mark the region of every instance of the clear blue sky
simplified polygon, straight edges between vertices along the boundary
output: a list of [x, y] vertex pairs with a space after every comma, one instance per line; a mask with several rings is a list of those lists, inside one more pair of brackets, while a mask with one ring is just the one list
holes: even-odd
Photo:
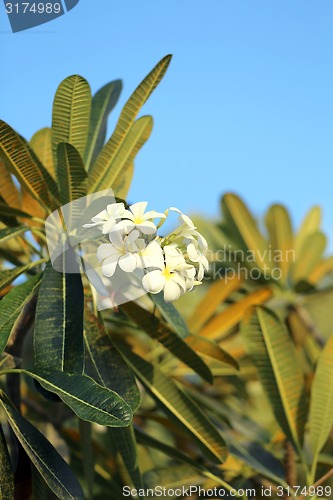
[[153, 114], [155, 123], [152, 136], [137, 158], [135, 177], [130, 194], [130, 201], [148, 200], [151, 207], [161, 211], [172, 204], [188, 212], [199, 211], [213, 216], [218, 214], [220, 193], [232, 190], [243, 196], [257, 215], [261, 215], [271, 202], [283, 202], [290, 208], [296, 224], [310, 205], [320, 203], [324, 208], [325, 229], [333, 234], [333, 141], [333, 0], [175, 0], [145, 0], [141, 2], [124, 0], [80, 0], [78, 6], [64, 16], [38, 28], [12, 35], [2, 2], [0, 8], [1, 77], [0, 82], [0, 116], [28, 139], [39, 128], [50, 125], [52, 99], [57, 86], [64, 77], [76, 73], [86, 77], [95, 91], [110, 80], [121, 77], [124, 82], [123, 94], [110, 122], [110, 131], [123, 104], [139, 82], [162, 56], [171, 52], [174, 57], [165, 78], [143, 109], [142, 114]]

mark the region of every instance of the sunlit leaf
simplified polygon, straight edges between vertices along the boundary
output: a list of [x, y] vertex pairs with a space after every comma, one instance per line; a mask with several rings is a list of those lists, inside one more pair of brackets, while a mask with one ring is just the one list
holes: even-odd
[[247, 349], [257, 369], [258, 375], [278, 423], [288, 438], [294, 445], [297, 450], [301, 450], [307, 411], [307, 405], [302, 371], [299, 365], [294, 346], [285, 327], [271, 311], [261, 306], [251, 309], [247, 313], [243, 323], [242, 330]]
[[52, 120], [52, 145], [54, 164], [56, 164], [57, 158], [57, 148], [59, 143], [64, 142], [68, 143], [75, 147], [83, 159], [88, 135], [91, 104], [91, 93], [89, 84], [84, 78], [78, 75], [71, 75], [61, 82], [56, 92], [53, 105]]
[[110, 113], [112, 111], [118, 100], [122, 89], [122, 84], [121, 80], [115, 80], [102, 87], [93, 97], [92, 101], [89, 130], [87, 144], [85, 152], [84, 159], [87, 170], [89, 170], [102, 148], [105, 141], [107, 128], [107, 120]]
[[240, 288], [244, 280], [241, 276], [236, 276], [231, 278], [226, 278], [226, 280], [217, 280], [211, 285], [206, 293], [191, 315], [187, 322], [189, 329], [194, 332], [198, 332], [200, 329], [215, 312], [218, 306], [226, 300], [232, 293]]
[[87, 181], [87, 174], [81, 157], [77, 150], [70, 144], [62, 142], [57, 145], [57, 164], [56, 173], [60, 195], [60, 200], [63, 205], [86, 195]]
[[43, 176], [41, 167], [31, 153], [28, 144], [23, 141], [20, 137], [9, 125], [0, 120], [0, 150], [3, 154], [9, 169], [16, 177], [22, 186], [35, 198], [44, 206], [49, 206], [50, 202], [47, 185]]
[[333, 337], [330, 337], [327, 342], [320, 356], [318, 361], [312, 386], [311, 394], [309, 420], [310, 434], [310, 442], [314, 457], [313, 461], [317, 463], [318, 457], [329, 436], [333, 426]]
[[222, 338], [225, 334], [229, 332], [231, 328], [237, 325], [242, 319], [246, 310], [252, 305], [264, 303], [269, 300], [272, 295], [272, 291], [268, 288], [260, 288], [260, 289], [248, 294], [242, 299], [236, 302], [220, 313], [214, 316], [199, 332], [201, 336], [207, 337], [216, 340]]
[[55, 170], [53, 162], [52, 149], [52, 128], [45, 127], [34, 134], [30, 140], [30, 144], [35, 153], [39, 159], [51, 176], [55, 179]]
[[272, 248], [272, 252], [275, 266], [281, 270], [282, 275], [281, 279], [284, 283], [287, 278], [290, 265], [293, 261], [293, 238], [291, 222], [287, 209], [282, 205], [275, 204], [270, 207], [266, 215], [266, 224], [268, 231]]
[[[89, 192], [95, 192], [103, 188], [106, 182], [105, 175], [109, 177], [108, 173], [110, 166], [119, 156], [119, 152], [123, 146], [124, 141], [131, 130], [133, 135], [132, 144], [135, 139], [133, 125], [139, 111], [163, 77], [172, 57], [168, 55], [161, 60], [138, 86], [124, 106], [113, 134], [97, 158], [91, 169], [89, 179]], [[113, 181], [117, 176], [121, 167], [114, 168], [112, 173]], [[124, 166], [124, 161], [122, 158], [122, 163]], [[129, 154], [126, 158], [129, 159]], [[110, 185], [105, 186], [110, 188]]]

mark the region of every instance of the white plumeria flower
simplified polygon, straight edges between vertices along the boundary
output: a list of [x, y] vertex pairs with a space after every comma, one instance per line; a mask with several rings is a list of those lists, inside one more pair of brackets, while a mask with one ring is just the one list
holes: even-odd
[[198, 270], [197, 279], [201, 282], [204, 276], [204, 271], [209, 269], [209, 263], [204, 253], [200, 248], [200, 244], [195, 240], [187, 244], [187, 254], [190, 261], [198, 264]]
[[137, 266], [137, 259], [136, 254], [140, 248], [136, 245], [136, 241], [140, 235], [139, 231], [134, 230], [129, 235], [124, 237], [118, 232], [113, 231], [109, 235], [110, 243], [105, 243], [100, 245], [97, 250], [97, 257], [99, 261], [102, 261], [102, 271], [105, 276], [110, 277], [114, 275], [117, 266], [118, 264], [122, 271], [129, 273], [134, 271]]
[[196, 229], [196, 228], [192, 220], [186, 215], [182, 213], [179, 209], [174, 207], [170, 207], [169, 210], [172, 211], [173, 211], [179, 214], [178, 220], [182, 225], [185, 224], [188, 228], [192, 229]]
[[120, 218], [124, 217], [126, 211], [124, 203], [115, 203], [113, 204], [109, 204], [106, 209], [102, 211], [92, 218], [92, 223], [84, 224], [83, 227], [88, 228], [97, 226], [101, 226], [102, 231], [103, 235], [109, 233], [116, 224]]
[[134, 228], [139, 229], [143, 234], [147, 235], [151, 235], [156, 233], [157, 229], [156, 225], [152, 221], [153, 219], [158, 218], [164, 218], [167, 216], [163, 213], [161, 213], [154, 211], [149, 211], [145, 213], [146, 208], [148, 204], [147, 202], [139, 202], [130, 206], [129, 210], [125, 210], [125, 214], [121, 216], [129, 220], [124, 220], [118, 223], [117, 227], [124, 228], [127, 232]]
[[140, 238], [137, 242], [139, 249], [137, 256], [137, 268], [141, 269], [153, 267], [157, 268], [162, 269], [164, 265], [164, 258], [163, 251], [159, 243], [155, 240], [151, 241], [147, 246], [145, 241]]
[[186, 289], [186, 282], [184, 278], [181, 274], [181, 271], [188, 268], [184, 258], [181, 260], [173, 257], [169, 252], [173, 253], [174, 250], [168, 249], [166, 245], [164, 248], [165, 254], [165, 263], [161, 268], [149, 272], [143, 277], [142, 284], [147, 291], [153, 294], [160, 293], [163, 289], [164, 295], [164, 300], [167, 302], [171, 302], [177, 300]]
[[181, 274], [185, 280], [185, 284], [186, 288], [187, 291], [191, 291], [193, 289], [194, 285], [201, 284], [200, 282], [195, 280], [196, 271], [195, 267], [192, 265], [188, 265], [188, 267], [183, 269], [181, 272]]

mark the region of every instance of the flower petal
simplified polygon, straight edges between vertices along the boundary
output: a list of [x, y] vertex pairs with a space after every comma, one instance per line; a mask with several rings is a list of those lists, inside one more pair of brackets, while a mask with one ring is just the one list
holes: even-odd
[[164, 300], [167, 302], [171, 302], [176, 300], [180, 297], [181, 293], [181, 289], [179, 285], [174, 281], [170, 279], [168, 281], [167, 279], [164, 288]]
[[100, 261], [111, 256], [115, 254], [115, 250], [118, 255], [117, 249], [116, 251], [115, 247], [112, 244], [108, 243], [104, 243], [100, 245], [97, 250], [97, 259]]
[[135, 218], [138, 217], [142, 217], [148, 204], [148, 202], [137, 202], [129, 207], [131, 211]]
[[105, 276], [109, 277], [113, 276], [117, 266], [117, 259], [116, 261], [113, 257], [109, 257], [103, 261], [102, 268], [102, 272]]
[[135, 255], [133, 254], [127, 253], [126, 255], [122, 255], [119, 259], [118, 264], [119, 262], [119, 267], [125, 272], [132, 272], [135, 270], [137, 261]]
[[136, 225], [136, 227], [140, 229], [140, 231], [144, 234], [150, 235], [155, 233], [157, 230], [156, 226], [153, 222], [149, 221], [146, 221]]
[[110, 216], [108, 220], [104, 223], [103, 230], [102, 229], [103, 234], [106, 234], [110, 232], [116, 223], [116, 219], [114, 217]]
[[143, 277], [142, 282], [144, 288], [149, 292], [155, 294], [155, 293], [159, 293], [163, 288], [165, 284], [165, 278], [160, 270], [155, 270], [148, 273]]

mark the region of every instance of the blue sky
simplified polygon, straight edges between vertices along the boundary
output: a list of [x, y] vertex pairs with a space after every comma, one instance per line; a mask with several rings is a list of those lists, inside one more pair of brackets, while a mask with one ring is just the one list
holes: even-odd
[[137, 158], [135, 176], [129, 199], [133, 201], [147, 200], [152, 209], [161, 210], [169, 206], [177, 206], [186, 212], [201, 212], [212, 217], [219, 214], [219, 196], [225, 191], [233, 191], [243, 196], [256, 215], [261, 216], [271, 202], [282, 202], [289, 207], [297, 224], [309, 206], [320, 203], [324, 208], [324, 226], [332, 234], [333, 226], [332, 167], [333, 163], [333, 4], [331, 0], [213, 0], [203, 1], [193, 0], [145, 1], [81, 0], [77, 7], [62, 17], [32, 30], [12, 35], [2, 2], [0, 8], [1, 79], [0, 84], [0, 116], [28, 139], [39, 128], [50, 125], [52, 99], [58, 84], [68, 75], [77, 73], [87, 78], [94, 91], [114, 78], [123, 78], [124, 90], [110, 122], [110, 133], [123, 104], [140, 81], [164, 54], [173, 53], [173, 59], [165, 78], [143, 109], [141, 114], [152, 114], [154, 118], [154, 133]]

